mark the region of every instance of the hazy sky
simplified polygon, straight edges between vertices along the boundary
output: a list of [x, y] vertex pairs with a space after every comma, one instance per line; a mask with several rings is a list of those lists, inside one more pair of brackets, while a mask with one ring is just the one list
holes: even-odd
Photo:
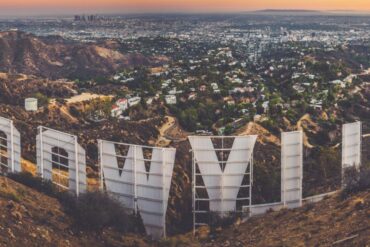
[[268, 8], [291, 9], [305, 9], [328, 10], [347, 10], [370, 11], [370, 0], [0, 0], [0, 14], [23, 14], [27, 13], [31, 14], [48, 13], [52, 14], [57, 13], [80, 13], [81, 11], [98, 13], [105, 12], [147, 12], [170, 11], [193, 11], [200, 12], [223, 11], [240, 11], [262, 9]]

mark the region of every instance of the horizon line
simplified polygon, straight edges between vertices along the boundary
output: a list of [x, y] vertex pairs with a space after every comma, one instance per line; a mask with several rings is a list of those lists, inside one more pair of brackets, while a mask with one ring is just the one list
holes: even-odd
[[15, 18], [20, 17], [24, 18], [31, 17], [33, 18], [38, 17], [71, 17], [77, 15], [108, 15], [112, 16], [117, 15], [146, 15], [161, 14], [165, 15], [176, 14], [192, 14], [196, 15], [219, 14], [248, 14], [268, 12], [282, 12], [280, 13], [289, 12], [296, 12], [302, 14], [313, 12], [317, 14], [343, 14], [350, 13], [358, 15], [366, 15], [370, 14], [370, 9], [368, 10], [334, 9], [320, 10], [322, 9], [310, 9], [284, 8], [267, 8], [263, 9], [237, 10], [228, 10], [230, 11], [220, 10], [201, 11], [193, 10], [183, 10], [175, 11], [177, 10], [160, 11], [162, 10], [154, 11], [145, 10], [139, 11], [140, 10], [132, 11], [116, 11], [105, 10], [101, 11], [97, 10], [77, 10], [71, 11], [67, 10], [63, 11], [56, 11], [54, 12], [49, 10], [44, 12], [30, 14], [28, 10], [24, 13], [9, 13], [10, 12], [4, 13], [0, 10], [0, 19], [4, 18], [15, 17]]

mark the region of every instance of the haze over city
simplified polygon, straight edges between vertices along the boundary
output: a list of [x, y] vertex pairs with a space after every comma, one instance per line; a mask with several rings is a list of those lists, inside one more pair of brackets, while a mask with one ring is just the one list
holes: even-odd
[[228, 1], [222, 0], [204, 0], [200, 1], [194, 0], [185, 1], [175, 0], [108, 0], [75, 1], [71, 0], [60, 1], [32, 0], [16, 0], [12, 1], [6, 0], [0, 1], [0, 14], [5, 15], [36, 15], [40, 14], [44, 15], [53, 14], [74, 14], [78, 12], [93, 13], [114, 13], [147, 12], [232, 12], [251, 11], [265, 9], [293, 9], [337, 11], [358, 11], [365, 12], [370, 11], [370, 2], [366, 0], [355, 0], [351, 1], [341, 0], [305, 0], [301, 1], [289, 0], [282, 0], [278, 1], [272, 0], [252, 0], [248, 1], [242, 0], [232, 0]]

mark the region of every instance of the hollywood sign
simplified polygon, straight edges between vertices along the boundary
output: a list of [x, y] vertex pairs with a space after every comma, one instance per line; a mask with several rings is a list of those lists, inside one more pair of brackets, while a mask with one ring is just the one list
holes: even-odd
[[[159, 238], [166, 235], [165, 223], [169, 193], [172, 177], [176, 150], [171, 148], [158, 148], [98, 140], [101, 174], [101, 189], [105, 189], [115, 197], [128, 209], [140, 214], [147, 233], [155, 238]], [[79, 144], [77, 136], [40, 126], [36, 139], [37, 161], [37, 171], [40, 177], [46, 180], [50, 180], [58, 189], [72, 192], [78, 195], [87, 191], [86, 164], [86, 156], [84, 148]], [[5, 173], [12, 172], [21, 172], [21, 146], [20, 135], [12, 121], [0, 117], [0, 163], [1, 171]]]
[[[243, 212], [248, 211], [250, 215], [262, 214], [271, 209], [300, 207], [304, 201], [316, 202], [322, 199], [325, 195], [319, 195], [308, 198], [302, 198], [303, 140], [303, 133], [299, 131], [282, 133], [281, 156], [281, 202], [259, 205], [252, 205], [253, 157], [253, 150], [258, 136], [213, 137], [209, 136], [190, 136], [189, 141], [192, 147], [193, 181], [193, 216], [194, 228], [207, 223], [205, 219], [211, 211], [225, 217], [229, 212]], [[113, 195], [128, 209], [140, 214], [147, 233], [156, 238], [166, 236], [166, 214], [169, 194], [175, 160], [176, 149], [170, 148], [160, 148], [121, 143], [102, 140], [98, 140], [101, 188]], [[84, 148], [79, 144], [77, 136], [40, 126], [36, 138], [37, 160], [37, 171], [42, 178], [52, 181], [58, 188], [72, 192], [78, 195], [87, 191], [86, 166], [86, 156]], [[0, 117], [0, 167], [2, 172], [21, 172], [21, 138], [12, 121]], [[342, 146], [342, 167], [359, 166], [361, 159], [361, 122], [343, 125]]]
[[105, 184], [107, 191], [117, 195], [120, 201], [127, 207], [135, 212], [139, 211], [147, 232], [151, 235], [157, 238], [165, 235], [166, 231], [166, 215], [169, 193], [174, 165], [176, 150], [171, 148], [157, 148], [99, 140], [100, 162], [102, 174], [102, 186], [105, 179]]
[[[206, 224], [207, 218], [209, 211], [218, 212], [222, 215], [226, 215], [230, 212], [243, 212], [246, 208], [250, 209], [255, 207], [252, 204], [252, 194], [251, 190], [253, 178], [253, 150], [258, 136], [218, 137], [218, 143], [213, 140], [217, 137], [200, 136], [191, 136], [189, 139], [193, 153], [193, 208], [194, 228], [198, 226]], [[300, 131], [294, 132], [282, 133], [282, 187], [281, 191], [282, 205], [289, 208], [299, 207], [302, 203], [302, 197], [303, 139], [303, 133]], [[239, 193], [245, 188], [244, 193]]]

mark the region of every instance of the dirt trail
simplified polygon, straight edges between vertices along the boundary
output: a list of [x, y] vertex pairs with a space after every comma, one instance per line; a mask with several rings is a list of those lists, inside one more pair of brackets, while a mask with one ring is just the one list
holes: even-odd
[[175, 118], [171, 116], [165, 116], [166, 120], [164, 124], [159, 128], [159, 137], [156, 143], [157, 146], [167, 147], [172, 141], [183, 141], [187, 139], [188, 133], [187, 133], [180, 128], [177, 122], [176, 118]]
[[313, 122], [309, 114], [306, 114], [300, 118], [297, 123], [297, 129], [303, 131], [303, 140], [304, 146], [308, 147], [309, 148], [313, 148], [314, 146], [309, 143], [308, 138], [304, 131], [305, 131], [304, 126], [304, 122], [308, 123], [306, 124], [311, 126], [315, 129], [319, 128], [318, 127], [317, 124]]
[[103, 95], [87, 93], [81, 93], [83, 94], [76, 95], [68, 99], [66, 99], [67, 104], [73, 104], [80, 103], [86, 101], [90, 101], [96, 99], [103, 99], [107, 98], [112, 99], [113, 97], [113, 95]]
[[264, 143], [268, 142], [273, 143], [279, 146], [280, 144], [280, 139], [274, 135], [272, 134], [266, 129], [260, 125], [256, 123], [252, 122], [250, 122], [242, 128], [237, 131], [236, 134], [236, 135], [240, 136], [251, 135], [258, 135], [258, 139], [257, 140], [262, 143]]
[[79, 121], [78, 119], [74, 117], [70, 114], [68, 109], [67, 106], [63, 105], [59, 105], [55, 102], [48, 104], [49, 111], [50, 110], [54, 110], [59, 109], [61, 114], [62, 115], [72, 123], [78, 123]]
[[61, 106], [60, 109], [61, 113], [69, 120], [73, 123], [77, 123], [79, 122], [77, 118], [73, 117], [69, 112], [69, 110], [65, 107], [67, 106]]
[[172, 128], [175, 123], [175, 119], [174, 118], [170, 116], [166, 116], [165, 119], [166, 119], [164, 124], [159, 128], [159, 136], [157, 141], [155, 145], [157, 146], [161, 146], [163, 147], [168, 146], [171, 142], [171, 140], [167, 139], [165, 136], [166, 131], [170, 128]]

